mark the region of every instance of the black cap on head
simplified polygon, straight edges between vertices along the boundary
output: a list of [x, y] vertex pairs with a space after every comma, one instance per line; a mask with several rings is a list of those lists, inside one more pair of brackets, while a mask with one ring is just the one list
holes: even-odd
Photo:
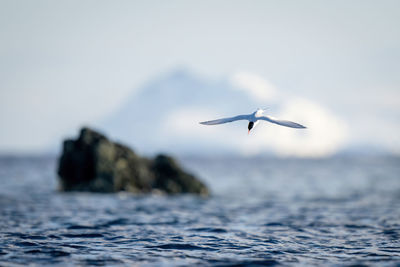
[[248, 127], [249, 132], [253, 127], [254, 126], [254, 122], [249, 122]]

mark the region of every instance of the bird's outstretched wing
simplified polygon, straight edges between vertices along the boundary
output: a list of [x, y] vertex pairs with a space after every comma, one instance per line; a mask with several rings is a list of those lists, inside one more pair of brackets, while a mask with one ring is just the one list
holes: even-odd
[[240, 120], [248, 120], [249, 116], [250, 115], [240, 115], [236, 116], [227, 118], [223, 118], [215, 120], [200, 122], [200, 124], [207, 125], [214, 125], [226, 123], [235, 121]]
[[294, 128], [306, 128], [306, 127], [300, 124], [293, 122], [285, 120], [282, 120], [276, 119], [272, 117], [266, 116], [265, 115], [263, 116], [257, 117], [257, 119], [266, 121], [277, 124], [283, 126]]

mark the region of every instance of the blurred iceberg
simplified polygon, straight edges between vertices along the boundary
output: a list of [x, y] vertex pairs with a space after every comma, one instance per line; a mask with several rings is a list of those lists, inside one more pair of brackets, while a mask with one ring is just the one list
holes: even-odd
[[[331, 155], [343, 148], [346, 142], [347, 134], [347, 126], [343, 120], [319, 104], [309, 99], [287, 94], [265, 79], [254, 74], [246, 72], [239, 72], [225, 79], [215, 80], [204, 79], [185, 69], [181, 69], [165, 74], [150, 82], [130, 96], [121, 107], [102, 122], [100, 126], [117, 139], [132, 146], [144, 153], [154, 153], [161, 150], [179, 154], [224, 154], [231, 153], [242, 155], [275, 154], [286, 156], [310, 157]], [[297, 131], [262, 122], [249, 137], [247, 133], [246, 121], [212, 127], [202, 126], [197, 122], [231, 115], [251, 113], [258, 107], [268, 109], [267, 113], [280, 118], [297, 121], [308, 126], [307, 131]]]

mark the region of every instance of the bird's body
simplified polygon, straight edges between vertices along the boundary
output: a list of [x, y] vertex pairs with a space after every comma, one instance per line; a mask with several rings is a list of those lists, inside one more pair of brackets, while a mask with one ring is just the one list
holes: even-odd
[[261, 120], [292, 128], [304, 129], [306, 127], [300, 124], [293, 122], [284, 120], [280, 120], [273, 118], [274, 117], [264, 115], [264, 110], [262, 109], [257, 109], [256, 111], [250, 114], [242, 115], [214, 120], [208, 121], [200, 122], [200, 124], [207, 125], [215, 125], [236, 121], [241, 120], [245, 120], [249, 121], [248, 128], [249, 133], [251, 131], [250, 130], [254, 128], [259, 122]]

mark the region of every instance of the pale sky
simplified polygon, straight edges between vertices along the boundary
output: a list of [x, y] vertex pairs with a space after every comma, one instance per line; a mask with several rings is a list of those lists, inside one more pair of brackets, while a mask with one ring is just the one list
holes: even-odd
[[350, 128], [349, 144], [368, 144], [400, 154], [400, 1], [187, 1], [36, 1], [0, 0], [0, 152], [40, 153], [46, 151], [53, 142], [74, 133], [79, 125], [98, 120], [110, 113], [127, 97], [147, 82], [174, 69], [184, 67], [207, 79], [229, 79], [239, 72], [254, 73], [286, 92], [312, 100], [346, 121]]

